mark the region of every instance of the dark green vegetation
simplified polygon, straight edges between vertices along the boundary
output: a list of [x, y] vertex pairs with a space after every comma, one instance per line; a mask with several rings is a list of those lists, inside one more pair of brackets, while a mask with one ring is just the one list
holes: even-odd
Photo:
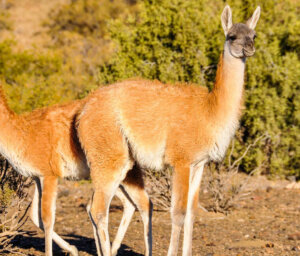
[[[45, 53], [37, 54], [33, 52], [13, 51], [12, 41], [5, 41], [0, 44], [0, 77], [10, 98], [10, 105], [18, 112], [27, 111], [33, 108], [80, 97], [99, 85], [106, 84], [131, 77], [141, 77], [169, 82], [180, 81], [197, 83], [212, 88], [218, 60], [223, 47], [224, 35], [221, 27], [220, 16], [225, 5], [224, 1], [194, 0], [146, 0], [135, 3], [131, 1], [85, 0], [72, 3], [52, 12], [45, 23], [54, 39]], [[248, 173], [257, 168], [258, 172], [275, 176], [284, 176], [295, 175], [300, 177], [300, 48], [300, 2], [295, 0], [268, 0], [262, 1], [236, 0], [227, 2], [232, 8], [234, 22], [247, 20], [259, 4], [263, 10], [257, 26], [256, 55], [247, 61], [245, 104], [242, 121], [234, 143], [233, 159], [240, 157], [246, 148], [263, 134], [268, 134], [251, 148], [241, 162], [240, 169]]]

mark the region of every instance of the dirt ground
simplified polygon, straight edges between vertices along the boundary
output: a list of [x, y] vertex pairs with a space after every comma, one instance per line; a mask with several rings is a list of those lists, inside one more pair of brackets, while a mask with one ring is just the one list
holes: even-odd
[[[300, 189], [287, 189], [273, 184], [255, 189], [248, 198], [238, 202], [237, 208], [227, 215], [209, 212], [207, 213], [199, 209], [194, 225], [193, 242], [193, 255], [217, 256], [226, 255], [300, 255]], [[80, 250], [80, 255], [96, 255], [96, 248], [94, 243], [92, 227], [85, 209], [92, 192], [91, 184], [67, 181], [63, 181], [59, 187], [56, 217], [55, 231]], [[153, 215], [153, 255], [167, 255], [171, 226], [170, 217], [168, 212], [155, 211]], [[120, 249], [118, 255], [144, 255], [143, 228], [140, 215], [136, 212]], [[30, 220], [25, 225], [24, 229], [37, 232], [36, 234], [16, 237], [13, 241], [14, 246], [18, 248], [20, 252], [26, 255], [43, 255], [44, 247], [43, 233], [38, 230]], [[122, 207], [119, 201], [113, 200], [110, 213], [110, 234], [112, 240], [117, 230], [122, 214]], [[202, 206], [206, 207], [210, 203], [207, 194], [202, 194], [200, 201]], [[68, 255], [54, 245], [54, 256]]]

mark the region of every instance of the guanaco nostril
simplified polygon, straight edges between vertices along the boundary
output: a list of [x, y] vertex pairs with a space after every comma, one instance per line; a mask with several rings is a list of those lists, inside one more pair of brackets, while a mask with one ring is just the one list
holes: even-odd
[[254, 42], [250, 37], [246, 37], [245, 40], [245, 47], [249, 47], [252, 48], [254, 46]]

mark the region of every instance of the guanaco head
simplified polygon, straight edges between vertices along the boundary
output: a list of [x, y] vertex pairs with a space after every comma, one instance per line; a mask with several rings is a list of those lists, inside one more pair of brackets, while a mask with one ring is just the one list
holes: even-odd
[[255, 52], [254, 42], [256, 35], [254, 29], [257, 23], [260, 16], [260, 7], [257, 7], [252, 16], [245, 24], [242, 23], [232, 24], [232, 13], [230, 7], [227, 5], [224, 9], [221, 16], [222, 25], [226, 38], [226, 45], [228, 46], [230, 54], [234, 57], [239, 58], [243, 58], [252, 56]]

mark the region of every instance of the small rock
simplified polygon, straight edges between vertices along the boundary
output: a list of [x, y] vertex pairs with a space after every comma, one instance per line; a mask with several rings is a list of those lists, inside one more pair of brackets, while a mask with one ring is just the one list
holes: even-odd
[[86, 204], [82, 203], [80, 203], [79, 206], [81, 208], [86, 208]]
[[266, 188], [266, 192], [270, 192], [273, 188], [270, 186], [269, 186]]
[[265, 244], [265, 247], [269, 248], [273, 248], [274, 246], [275, 245], [271, 242], [269, 242]]
[[58, 193], [58, 198], [66, 197], [70, 194], [69, 190], [66, 189], [61, 191]]
[[293, 246], [291, 250], [294, 251], [298, 251], [296, 252], [300, 251], [300, 246], [294, 246], [294, 248]]

